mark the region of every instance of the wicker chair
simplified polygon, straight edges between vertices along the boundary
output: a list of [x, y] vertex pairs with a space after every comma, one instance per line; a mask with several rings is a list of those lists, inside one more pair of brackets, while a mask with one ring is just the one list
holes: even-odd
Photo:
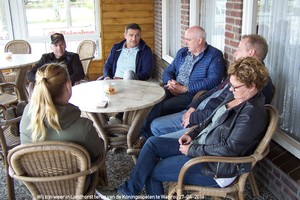
[[277, 109], [270, 105], [265, 105], [267, 111], [269, 116], [268, 127], [266, 131], [265, 135], [257, 147], [255, 151], [252, 155], [243, 157], [228, 157], [210, 156], [206, 156], [194, 158], [187, 162], [182, 168], [179, 174], [178, 178], [178, 182], [172, 184], [169, 188], [168, 198], [171, 199], [177, 194], [177, 199], [182, 199], [184, 195], [182, 194], [188, 194], [188, 197], [192, 198], [193, 196], [197, 198], [206, 196], [210, 196], [216, 199], [220, 197], [225, 198], [233, 199], [237, 199], [244, 200], [244, 190], [246, 181], [249, 173], [245, 173], [236, 178], [236, 180], [230, 185], [224, 188], [212, 188], [193, 185], [184, 185], [183, 180], [185, 172], [193, 165], [205, 162], [213, 162], [236, 163], [252, 163], [252, 167], [254, 167], [256, 163], [264, 158], [267, 154], [269, 150], [269, 142], [271, 141], [272, 137], [276, 130], [278, 122], [278, 113]]
[[8, 169], [9, 167], [7, 157], [9, 150], [20, 144], [19, 129], [18, 130], [19, 123], [21, 119], [21, 116], [16, 117], [12, 118], [8, 116], [8, 110], [6, 106], [0, 104], [1, 115], [0, 127], [1, 125], [0, 132], [0, 154], [3, 166], [5, 170], [6, 178], [6, 183], [7, 189], [8, 199], [12, 200], [16, 199], [14, 197], [14, 186], [13, 179], [9, 176]]
[[0, 83], [0, 104], [1, 104], [6, 107], [8, 107], [12, 105], [17, 105], [20, 101], [20, 93], [16, 85], [12, 83]]
[[[86, 149], [79, 145], [71, 142], [49, 141], [44, 141], [28, 144], [23, 144], [16, 147], [11, 150], [8, 155], [9, 167], [9, 173], [12, 178], [23, 181], [23, 182], [30, 191], [34, 199], [39, 199], [42, 197], [57, 197], [72, 198], [76, 197], [79, 199], [84, 198], [83, 195], [94, 195], [97, 184], [99, 167], [103, 165], [103, 157], [100, 158], [92, 164], [91, 163], [90, 157]], [[88, 187], [85, 192], [85, 187], [88, 182]]]
[[[14, 40], [10, 41], [5, 45], [4, 50], [6, 52], [10, 52], [14, 54], [30, 54], [31, 52], [31, 46], [27, 41], [23, 40]], [[3, 73], [4, 82], [15, 82], [16, 76], [16, 72], [12, 70], [11, 71]]]
[[78, 46], [77, 50], [77, 54], [78, 53], [83, 66], [84, 72], [86, 77], [84, 78], [87, 80], [89, 80], [88, 76], [88, 72], [89, 68], [91, 62], [94, 57], [95, 52], [96, 48], [96, 45], [94, 41], [90, 40], [82, 40]]
[[30, 54], [31, 52], [31, 46], [27, 41], [23, 40], [14, 40], [10, 41], [5, 45], [4, 50], [6, 52], [12, 52], [14, 54]]

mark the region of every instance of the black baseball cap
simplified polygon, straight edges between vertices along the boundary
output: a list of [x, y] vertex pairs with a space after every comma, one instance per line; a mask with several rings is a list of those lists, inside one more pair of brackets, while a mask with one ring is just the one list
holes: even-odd
[[65, 42], [64, 36], [60, 33], [55, 33], [51, 35], [51, 44], [55, 44], [59, 41], [61, 41]]

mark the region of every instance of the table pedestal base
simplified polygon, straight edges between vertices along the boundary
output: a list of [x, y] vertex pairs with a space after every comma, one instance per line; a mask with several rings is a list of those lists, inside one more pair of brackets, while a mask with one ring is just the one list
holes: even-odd
[[[129, 111], [124, 113], [123, 118], [123, 124], [116, 124], [112, 125], [108, 124], [105, 119], [104, 114], [98, 113], [86, 113], [87, 116], [93, 121], [96, 128], [101, 137], [104, 141], [105, 151], [107, 151], [116, 148], [123, 148], [127, 149], [128, 154], [132, 156], [134, 163], [136, 163], [138, 154], [141, 149], [133, 149], [133, 146], [139, 136], [140, 130], [145, 119], [151, 110], [152, 106], [134, 111]], [[99, 187], [104, 186], [104, 187], [108, 185], [107, 175], [106, 170], [104, 165], [104, 168], [100, 170], [98, 183]]]

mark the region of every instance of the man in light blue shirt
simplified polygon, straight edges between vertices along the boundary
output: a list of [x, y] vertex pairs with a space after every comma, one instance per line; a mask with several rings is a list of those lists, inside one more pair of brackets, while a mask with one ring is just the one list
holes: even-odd
[[153, 65], [153, 55], [151, 49], [145, 42], [141, 37], [141, 29], [139, 25], [135, 23], [131, 23], [133, 24], [128, 24], [125, 28], [124, 37], [125, 39], [119, 43], [114, 44], [111, 50], [107, 60], [104, 66], [104, 79], [128, 79], [147, 80], [151, 78]]

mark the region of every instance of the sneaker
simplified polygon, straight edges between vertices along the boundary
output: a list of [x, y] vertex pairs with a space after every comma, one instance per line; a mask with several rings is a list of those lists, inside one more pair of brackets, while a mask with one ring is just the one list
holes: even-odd
[[134, 149], [141, 149], [145, 143], [146, 142], [146, 138], [142, 137], [139, 137], [137, 141], [134, 143], [133, 148]]
[[108, 122], [111, 126], [112, 125], [122, 124], [122, 121], [121, 120], [117, 118], [112, 116], [113, 117], [110, 117]]
[[117, 199], [117, 189], [105, 190], [98, 188], [96, 188], [95, 192], [95, 196], [96, 196], [98, 197], [94, 199], [97, 199], [106, 200]]

